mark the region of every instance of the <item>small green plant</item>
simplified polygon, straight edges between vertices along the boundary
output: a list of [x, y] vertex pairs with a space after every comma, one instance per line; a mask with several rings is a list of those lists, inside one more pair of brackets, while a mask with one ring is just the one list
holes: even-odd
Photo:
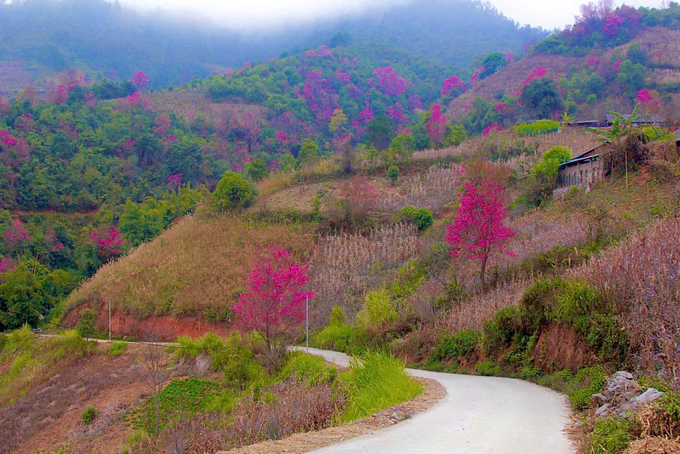
[[127, 342], [119, 341], [115, 341], [110, 345], [109, 354], [110, 357], [113, 358], [120, 356], [126, 349], [128, 344]]
[[399, 219], [407, 221], [415, 225], [419, 231], [425, 231], [433, 224], [434, 220], [432, 212], [426, 208], [416, 208], [412, 206], [408, 206], [399, 211]]
[[88, 310], [83, 311], [78, 322], [76, 326], [76, 330], [81, 338], [91, 338], [96, 337], [97, 333], [96, 318], [96, 313], [92, 310], [88, 309]]
[[500, 373], [501, 369], [494, 361], [485, 361], [477, 364], [475, 367], [476, 372], [480, 375], [489, 376], [494, 376]]
[[461, 357], [465, 356], [474, 351], [476, 347], [481, 341], [482, 337], [481, 333], [474, 331], [462, 331], [451, 335], [447, 334], [439, 339], [430, 357], [430, 362], [449, 360], [458, 361]]
[[367, 294], [365, 301], [364, 308], [359, 314], [358, 319], [361, 324], [364, 328], [373, 327], [378, 327], [387, 322], [395, 320], [398, 317], [396, 311], [391, 302], [388, 292], [384, 290], [377, 290]]
[[[160, 420], [159, 425], [161, 432], [169, 422], [175, 422], [189, 417], [206, 409], [220, 392], [220, 387], [212, 382], [191, 378], [183, 380], [174, 380], [158, 394]], [[131, 412], [130, 419], [133, 429], [144, 430], [148, 433], [155, 433], [156, 425], [155, 400], [151, 397], [145, 401], [142, 405]]]
[[352, 325], [344, 323], [345, 317], [345, 313], [343, 308], [339, 306], [335, 306], [332, 310], [328, 326], [314, 336], [314, 342], [321, 348], [346, 352], [349, 352], [355, 344], [356, 332]]
[[391, 166], [387, 169], [386, 176], [394, 185], [398, 180], [400, 175], [400, 173], [399, 168], [396, 166]]
[[607, 418], [600, 418], [595, 421], [593, 432], [590, 437], [590, 442], [591, 448], [589, 452], [592, 454], [600, 454], [623, 453], [626, 449], [631, 440], [631, 436], [629, 432], [630, 421], [626, 418], [612, 417]]
[[547, 120], [540, 120], [535, 122], [527, 124], [519, 124], [514, 127], [514, 131], [521, 137], [530, 136], [534, 136], [558, 131], [560, 126], [557, 121]]
[[229, 171], [227, 171], [219, 182], [215, 190], [212, 195], [213, 208], [217, 211], [238, 211], [251, 205], [256, 196], [256, 190], [253, 185], [240, 174]]
[[8, 341], [8, 336], [3, 334], [0, 334], [0, 351], [3, 350]]
[[98, 409], [95, 407], [90, 406], [85, 409], [81, 415], [82, 422], [86, 425], [90, 425], [94, 420], [98, 414]]
[[305, 354], [301, 352], [293, 352], [288, 355], [286, 363], [283, 367], [279, 374], [280, 381], [284, 381], [290, 378], [294, 378], [298, 381], [305, 381], [310, 385], [314, 386], [322, 383], [331, 382], [337, 374], [336, 368], [331, 368], [326, 366], [322, 358]]
[[347, 394], [346, 410], [342, 417], [343, 422], [347, 422], [367, 417], [390, 406], [412, 399], [422, 392], [422, 386], [406, 373], [404, 363], [392, 355], [384, 352], [367, 352], [362, 356], [360, 361], [355, 359], [350, 362], [350, 371], [341, 375], [341, 382]]
[[575, 410], [581, 410], [587, 408], [590, 404], [593, 395], [599, 393], [602, 389], [606, 381], [607, 372], [602, 366], [593, 366], [579, 369], [578, 373], [566, 384], [565, 391], [569, 397], [570, 402]]

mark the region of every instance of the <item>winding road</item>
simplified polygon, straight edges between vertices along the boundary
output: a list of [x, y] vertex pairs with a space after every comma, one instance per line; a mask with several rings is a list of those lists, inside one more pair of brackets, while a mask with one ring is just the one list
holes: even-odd
[[[466, 453], [523, 454], [530, 453], [553, 454], [571, 454], [576, 452], [563, 430], [569, 422], [570, 410], [565, 396], [543, 387], [515, 379], [447, 374], [408, 369], [411, 375], [435, 380], [442, 384], [448, 393], [443, 400], [432, 408], [392, 427], [330, 446], [314, 452], [321, 453]], [[350, 357], [342, 353], [309, 348], [309, 352], [337, 365], [345, 366], [349, 364]]]

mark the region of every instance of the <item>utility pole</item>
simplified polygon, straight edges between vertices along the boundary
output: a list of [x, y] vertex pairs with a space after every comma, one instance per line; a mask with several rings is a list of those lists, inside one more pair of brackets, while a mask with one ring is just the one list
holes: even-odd
[[306, 353], [309, 354], [309, 298], [307, 295], [306, 300]]
[[109, 300], [108, 305], [108, 336], [109, 342], [111, 339], [111, 303]]

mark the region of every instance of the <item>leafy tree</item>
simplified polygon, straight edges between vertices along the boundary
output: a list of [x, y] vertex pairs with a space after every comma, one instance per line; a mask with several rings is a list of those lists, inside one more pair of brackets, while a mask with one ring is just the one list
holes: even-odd
[[532, 205], [538, 206], [549, 197], [552, 192], [557, 186], [557, 181], [560, 164], [572, 158], [572, 153], [567, 147], [557, 146], [551, 148], [544, 153], [540, 162], [535, 165], [530, 177], [527, 181], [527, 201]]
[[432, 212], [426, 208], [417, 208], [410, 206], [400, 209], [400, 217], [414, 224], [419, 231], [425, 231], [433, 224], [434, 220]]
[[484, 69], [480, 75], [480, 79], [484, 79], [494, 74], [501, 68], [507, 65], [507, 61], [501, 52], [492, 52], [485, 57], [482, 63]]
[[234, 312], [238, 318], [241, 329], [247, 332], [255, 331], [262, 337], [269, 353], [283, 353], [289, 342], [293, 340], [305, 318], [305, 301], [314, 297], [314, 292], [302, 290], [304, 286], [309, 280], [308, 267], [292, 261], [289, 251], [272, 244], [252, 266], [252, 271], [246, 282], [246, 292], [240, 295], [238, 303], [234, 307]]
[[533, 80], [522, 88], [520, 99], [521, 101], [531, 114], [535, 115], [540, 118], [549, 118], [553, 112], [562, 111], [564, 106], [556, 85], [554, 81], [546, 77]]
[[394, 184], [398, 181], [400, 172], [399, 173], [399, 168], [396, 166], [390, 166], [387, 171], [386, 173], [386, 177]]
[[312, 166], [317, 162], [318, 158], [318, 146], [314, 140], [310, 139], [305, 139], [299, 152], [297, 158], [298, 165], [302, 167], [308, 168]]
[[366, 125], [367, 137], [367, 142], [373, 145], [379, 150], [386, 150], [390, 144], [392, 133], [392, 125], [388, 115], [381, 114], [376, 116]]
[[250, 206], [254, 199], [256, 194], [255, 189], [252, 184], [245, 179], [242, 175], [229, 171], [227, 171], [221, 179], [212, 195], [212, 200], [213, 206], [216, 211], [233, 211], [242, 209]]
[[449, 146], [456, 146], [462, 143], [467, 140], [468, 136], [466, 131], [463, 125], [457, 124], [450, 127], [448, 134], [446, 138], [445, 144]]
[[341, 128], [348, 122], [348, 118], [346, 114], [340, 109], [335, 109], [335, 110], [329, 124], [329, 128], [332, 132], [336, 132]]
[[513, 230], [504, 225], [507, 214], [503, 199], [503, 187], [485, 178], [480, 184], [475, 185], [470, 182], [465, 184], [465, 191], [460, 200], [460, 205], [453, 225], [447, 225], [448, 233], [445, 240], [452, 247], [451, 256], [456, 257], [462, 250], [468, 253], [467, 258], [480, 261], [480, 274], [482, 289], [486, 289], [485, 277], [487, 262], [490, 256], [497, 251], [512, 253], [506, 250], [505, 246], [514, 236]]
[[255, 159], [246, 166], [246, 172], [251, 179], [256, 182], [260, 181], [269, 174], [267, 163], [261, 158]]
[[[638, 142], [646, 140], [640, 128], [635, 125], [639, 120], [651, 116], [647, 114], [640, 116], [637, 112], [640, 106], [639, 102], [634, 108], [630, 116], [627, 117], [619, 113], [611, 111], [609, 113], [615, 115], [612, 127], [608, 129], [590, 128], [590, 131], [599, 136], [600, 141], [604, 144], [608, 143], [611, 144], [610, 150], [604, 154], [604, 158], [605, 166], [610, 166], [613, 171], [617, 171], [623, 167], [626, 179], [626, 187], [628, 184], [628, 171], [629, 163], [640, 162], [644, 157], [639, 151]], [[633, 146], [628, 146], [632, 137]]]

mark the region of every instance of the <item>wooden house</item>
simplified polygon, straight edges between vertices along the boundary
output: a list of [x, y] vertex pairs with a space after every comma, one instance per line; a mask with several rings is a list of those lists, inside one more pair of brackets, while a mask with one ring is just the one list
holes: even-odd
[[605, 176], [607, 172], [603, 165], [602, 154], [611, 144], [607, 143], [598, 146], [570, 160], [560, 164], [558, 174], [558, 188], [566, 188], [578, 185], [586, 187], [588, 189], [592, 183], [602, 180]]

